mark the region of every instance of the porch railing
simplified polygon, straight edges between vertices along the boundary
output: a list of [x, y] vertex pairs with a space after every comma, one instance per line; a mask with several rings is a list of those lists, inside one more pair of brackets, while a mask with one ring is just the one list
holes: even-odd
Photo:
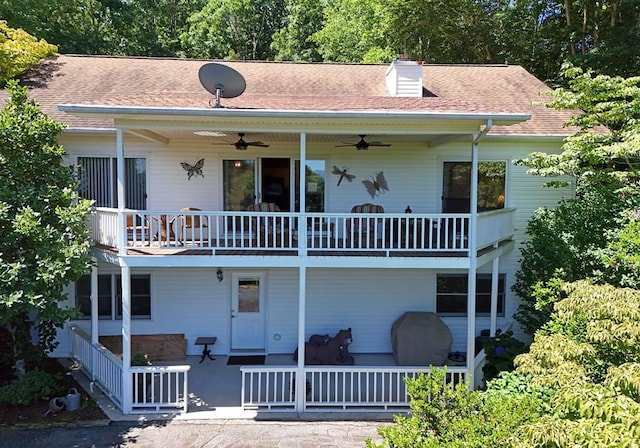
[[[161, 412], [180, 411], [187, 412], [188, 404], [188, 372], [191, 366], [185, 365], [178, 366], [133, 366], [129, 369], [132, 381], [132, 392], [131, 403], [132, 412]], [[123, 368], [122, 361], [101, 344], [92, 344], [90, 336], [80, 328], [73, 326], [71, 330], [71, 346], [72, 356], [78, 363], [87, 376], [115, 402], [122, 410], [124, 406], [123, 387]]]
[[[410, 400], [405, 383], [405, 378], [415, 378], [421, 373], [427, 373], [431, 369], [423, 367], [364, 367], [322, 366], [322, 367], [305, 367], [305, 411], [324, 410], [371, 410], [408, 409]], [[261, 409], [268, 410], [291, 409], [295, 407], [295, 384], [297, 367], [262, 367], [249, 366], [241, 368], [242, 378], [242, 409]], [[447, 367], [446, 382], [455, 384], [464, 383], [467, 377], [467, 370], [463, 367]]]
[[[291, 251], [295, 253], [305, 247], [309, 251], [327, 251], [346, 252], [363, 250], [389, 253], [397, 251], [408, 252], [424, 251], [437, 253], [448, 252], [468, 252], [469, 214], [376, 214], [328, 213], [290, 213], [280, 212], [258, 213], [253, 212], [167, 211], [125, 210], [124, 219], [125, 244], [127, 248], [152, 248], [157, 249], [196, 248], [209, 249], [214, 252], [228, 250]], [[511, 236], [513, 232], [513, 208], [479, 213], [478, 218], [478, 247], [482, 248]], [[118, 247], [119, 220], [116, 209], [98, 208], [91, 221], [94, 241], [110, 247]]]
[[132, 376], [132, 412], [158, 413], [179, 409], [186, 413], [188, 409], [188, 372], [191, 366], [133, 366], [129, 369]]
[[290, 410], [295, 408], [295, 380], [297, 371], [297, 367], [275, 367], [241, 367], [242, 382], [241, 391], [242, 409], [249, 409], [265, 408], [269, 410]]
[[111, 399], [122, 408], [122, 392], [123, 370], [122, 361], [101, 344], [92, 344], [90, 336], [80, 328], [73, 326], [71, 329], [71, 342], [72, 356], [79, 364], [85, 373], [92, 381], [96, 385]]

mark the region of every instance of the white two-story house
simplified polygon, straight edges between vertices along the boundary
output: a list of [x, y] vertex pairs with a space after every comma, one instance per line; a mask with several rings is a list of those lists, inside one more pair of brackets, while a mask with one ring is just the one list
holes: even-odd
[[[434, 312], [451, 331], [451, 352], [460, 352], [464, 361], [449, 367], [450, 377], [478, 384], [483, 354], [476, 356], [475, 340], [482, 330], [510, 329], [519, 299], [511, 292], [527, 221], [537, 207], [552, 206], [568, 191], [541, 188], [543, 181], [512, 162], [535, 151], [556, 152], [569, 132], [563, 125], [570, 115], [535, 104], [547, 87], [518, 65], [423, 65], [405, 60], [383, 65], [246, 62], [79, 56], [60, 56], [44, 61], [22, 79], [45, 112], [68, 126], [60, 138], [68, 153], [68, 164], [78, 166], [81, 196], [95, 201], [92, 219], [94, 269], [69, 289], [69, 306], [77, 306], [84, 316], [59, 333], [56, 356], [72, 356], [125, 413], [190, 408], [189, 398], [201, 386], [186, 362], [131, 368], [131, 340], [137, 335], [184, 335], [186, 353], [202, 370], [237, 354], [263, 355], [288, 362], [240, 367], [237, 406], [248, 409], [300, 411], [406, 408], [408, 401], [402, 379], [430, 367], [375, 363], [393, 352], [390, 333], [393, 323], [406, 312]], [[354, 365], [304, 365], [304, 355], [293, 361], [290, 355], [313, 334], [333, 334], [351, 327]], [[120, 359], [104, 348], [98, 337], [119, 335], [124, 342]], [[155, 375], [151, 394], [135, 394], [146, 371]], [[199, 362], [205, 336], [213, 358]], [[223, 380], [210, 375], [207, 384]]]

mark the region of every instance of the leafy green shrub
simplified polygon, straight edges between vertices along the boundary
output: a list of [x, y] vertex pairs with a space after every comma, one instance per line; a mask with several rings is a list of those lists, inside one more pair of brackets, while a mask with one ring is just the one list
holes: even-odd
[[525, 352], [527, 348], [526, 344], [514, 337], [512, 331], [503, 332], [497, 329], [496, 335], [483, 341], [483, 346], [485, 350], [486, 358], [486, 362], [483, 371], [485, 382], [496, 377], [501, 371], [510, 371], [514, 369], [514, 360], [516, 356]]
[[36, 369], [28, 372], [23, 376], [12, 381], [7, 385], [0, 387], [0, 402], [3, 402], [14, 405], [23, 405], [30, 404], [35, 402], [43, 397], [51, 397], [60, 393], [60, 389], [63, 379], [60, 374], [52, 374]]
[[132, 356], [130, 364], [132, 365], [130, 366], [148, 366], [152, 365], [151, 361], [147, 353], [138, 352]]
[[421, 375], [414, 380], [407, 380], [407, 386], [411, 399], [411, 415], [407, 417], [396, 416], [394, 425], [380, 428], [379, 433], [384, 439], [385, 445], [375, 445], [369, 440], [367, 444], [369, 448], [387, 446], [397, 448], [473, 447], [478, 448], [511, 446], [506, 442], [523, 424], [535, 422], [540, 415], [542, 400], [534, 395], [513, 395], [506, 392], [486, 393], [469, 391], [466, 384], [451, 385], [445, 383], [445, 369], [436, 369], [430, 374]]

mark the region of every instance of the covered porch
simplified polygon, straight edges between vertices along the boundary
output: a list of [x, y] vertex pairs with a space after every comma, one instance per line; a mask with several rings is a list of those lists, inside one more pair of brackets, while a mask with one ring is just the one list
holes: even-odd
[[[299, 398], [303, 406], [303, 412], [345, 412], [388, 414], [409, 411], [409, 399], [404, 382], [404, 378], [413, 378], [431, 368], [423, 366], [397, 366], [392, 353], [354, 354], [355, 366], [305, 366], [301, 371], [290, 355], [267, 355], [263, 365], [227, 365], [227, 355], [216, 355], [216, 360], [191, 355], [180, 361], [165, 361], [159, 365], [147, 366], [130, 366], [129, 375], [123, 375], [122, 360], [99, 343], [92, 344], [90, 336], [77, 328], [72, 328], [73, 341], [72, 357], [86, 375], [91, 388], [99, 387], [112, 402], [123, 412], [123, 379], [130, 378], [132, 398], [131, 414], [160, 414], [189, 413], [191, 418], [215, 419], [220, 418], [255, 418], [267, 412], [296, 413], [296, 378], [305, 378], [303, 396]], [[449, 361], [447, 367], [447, 381], [455, 384], [462, 383], [470, 377], [464, 363]], [[481, 351], [473, 360], [475, 368], [473, 379], [481, 379], [485, 353]]]

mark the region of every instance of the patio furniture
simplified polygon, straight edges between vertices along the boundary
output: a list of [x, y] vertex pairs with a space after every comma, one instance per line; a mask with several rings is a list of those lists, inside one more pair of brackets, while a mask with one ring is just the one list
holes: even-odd
[[126, 224], [127, 240], [144, 241], [146, 238], [148, 242], [149, 228], [147, 219], [143, 216], [138, 214], [126, 214]]
[[[377, 232], [377, 226], [381, 219], [373, 218], [348, 218], [346, 223], [347, 239], [347, 246], [355, 248], [375, 248], [377, 245], [377, 240], [382, 238], [382, 235]], [[368, 214], [373, 213], [384, 213], [384, 209], [382, 206], [370, 203], [362, 203], [351, 208], [351, 213], [356, 214], [364, 213]]]
[[154, 241], [160, 240], [160, 244], [164, 243], [169, 244], [175, 241], [176, 238], [174, 228], [175, 216], [163, 215], [160, 215], [160, 217], [154, 216], [153, 219], [157, 226], [158, 230], [154, 232]]
[[[252, 218], [252, 228], [254, 232], [254, 237], [257, 247], [288, 247], [289, 240], [288, 236], [290, 232], [288, 224], [285, 217], [256, 216]], [[251, 204], [247, 207], [247, 211], [267, 214], [281, 211], [278, 205], [272, 202], [260, 202]]]
[[[188, 214], [186, 215], [181, 215], [179, 222], [179, 230], [181, 238], [181, 241], [187, 241], [197, 243], [201, 243], [205, 236], [205, 230], [208, 226], [208, 219], [202, 219], [201, 215], [197, 214]], [[202, 211], [201, 209], [192, 207], [186, 207], [181, 209], [181, 211]]]
[[212, 356], [211, 351], [208, 347], [210, 345], [214, 345], [217, 341], [217, 337], [198, 337], [195, 342], [195, 345], [202, 345], [204, 346], [201, 357], [199, 363], [202, 363], [207, 356], [211, 360], [215, 360], [215, 357]]

